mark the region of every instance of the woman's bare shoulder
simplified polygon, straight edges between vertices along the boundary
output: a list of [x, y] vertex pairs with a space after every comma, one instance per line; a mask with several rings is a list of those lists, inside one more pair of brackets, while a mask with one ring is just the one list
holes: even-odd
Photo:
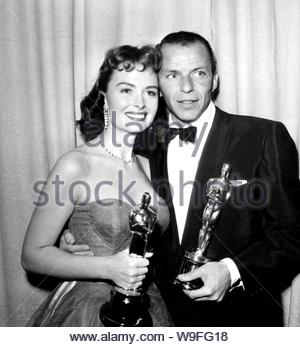
[[57, 161], [54, 168], [53, 168], [52, 172], [54, 172], [61, 175], [66, 178], [76, 178], [80, 177], [85, 168], [86, 164], [86, 154], [78, 149], [79, 148], [74, 148], [74, 149], [70, 151], [63, 154]]
[[62, 155], [59, 159], [56, 164], [56, 168], [60, 170], [70, 178], [77, 178], [88, 175], [91, 170], [99, 160], [101, 156], [99, 152], [99, 144], [94, 142], [89, 143], [85, 143], [81, 145]]

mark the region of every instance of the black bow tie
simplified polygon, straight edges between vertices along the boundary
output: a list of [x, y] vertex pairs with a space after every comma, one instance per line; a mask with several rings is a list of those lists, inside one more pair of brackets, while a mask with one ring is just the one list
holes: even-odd
[[191, 127], [183, 128], [168, 128], [166, 132], [165, 139], [166, 142], [168, 143], [174, 138], [178, 135], [179, 135], [179, 138], [183, 141], [192, 142], [190, 143], [195, 143], [197, 131], [197, 128], [194, 126], [189, 126]]

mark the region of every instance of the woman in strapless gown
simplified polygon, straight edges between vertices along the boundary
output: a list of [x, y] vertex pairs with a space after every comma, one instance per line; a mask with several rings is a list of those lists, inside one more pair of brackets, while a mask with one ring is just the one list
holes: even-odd
[[[129, 212], [140, 203], [143, 193], [147, 191], [152, 197], [151, 208], [157, 212], [157, 222], [150, 238], [159, 238], [169, 223], [168, 209], [150, 185], [148, 161], [144, 158], [134, 156], [132, 150], [137, 131], [142, 131], [150, 125], [156, 113], [158, 102], [158, 87], [157, 74], [160, 64], [160, 54], [153, 47], [145, 46], [140, 48], [129, 46], [121, 46], [108, 51], [94, 86], [81, 103], [82, 119], [78, 122], [85, 141], [83, 145], [67, 153], [61, 157], [50, 174], [28, 227], [23, 246], [22, 263], [26, 270], [62, 278], [64, 281], [54, 290], [33, 315], [27, 326], [103, 326], [99, 316], [99, 311], [103, 304], [110, 300], [112, 288], [116, 285], [128, 289], [138, 288], [145, 279], [151, 255], [147, 253], [145, 257], [130, 257], [128, 250], [131, 238], [129, 227]], [[172, 322], [161, 295], [154, 284], [150, 283], [147, 288], [149, 302], [148, 311], [151, 317], [153, 326], [172, 326]], [[77, 244], [88, 244], [94, 256], [82, 256], [65, 252], [54, 246], [63, 226], [69, 220], [69, 229]], [[59, 197], [53, 183], [58, 177], [62, 183]]]
[[[72, 282], [64, 282], [51, 294], [33, 316], [28, 325], [37, 326], [102, 326], [102, 322], [99, 318], [99, 311], [103, 304], [109, 301], [111, 295], [112, 283], [103, 281], [99, 282], [83, 281], [74, 281]], [[128, 247], [131, 239], [131, 234], [129, 231], [128, 216], [133, 207], [128, 204], [119, 200], [107, 199], [104, 203], [110, 203], [109, 208], [100, 206], [96, 201], [83, 206], [76, 206], [69, 223], [69, 228], [78, 243], [89, 244], [91, 249], [95, 256], [108, 256], [121, 251]], [[161, 296], [155, 285], [151, 283], [148, 288], [147, 293], [150, 299], [149, 312], [152, 319], [153, 326], [168, 326], [172, 325], [169, 315]], [[155, 237], [155, 230], [152, 236]]]

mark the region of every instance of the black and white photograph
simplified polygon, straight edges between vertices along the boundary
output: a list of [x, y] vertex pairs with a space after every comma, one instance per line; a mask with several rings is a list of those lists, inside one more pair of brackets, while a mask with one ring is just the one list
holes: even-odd
[[[300, 130], [300, 0], [0, 0], [0, 139], [0, 197], [0, 327], [28, 328], [19, 334], [38, 334], [38, 327], [88, 328], [94, 328], [94, 341], [132, 343], [141, 346], [145, 343], [226, 342], [244, 328], [264, 328], [284, 334], [288, 331], [299, 334], [300, 322], [300, 191], [299, 168]], [[60, 342], [86, 341], [87, 337], [80, 334], [67, 334]], [[240, 342], [247, 346], [247, 336], [239, 334]], [[154, 331], [167, 332], [156, 339]]]

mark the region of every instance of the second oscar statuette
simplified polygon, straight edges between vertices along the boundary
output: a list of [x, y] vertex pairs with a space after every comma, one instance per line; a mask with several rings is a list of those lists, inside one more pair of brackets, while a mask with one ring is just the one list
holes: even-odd
[[[232, 189], [232, 185], [228, 178], [230, 172], [230, 168], [228, 164], [224, 163], [222, 168], [221, 177], [209, 179], [207, 183], [206, 194], [207, 203], [204, 209], [202, 217], [202, 226], [199, 232], [198, 240], [196, 250], [190, 251], [185, 250], [183, 256], [179, 270], [179, 274], [190, 272], [212, 260], [207, 258], [205, 254], [213, 233], [213, 230], [220, 216], [223, 207], [230, 197]], [[175, 279], [174, 284], [184, 289], [191, 290], [200, 288], [203, 284], [200, 278], [193, 281], [187, 281], [185, 282]]]
[[[152, 326], [152, 322], [151, 317], [148, 311], [148, 297], [142, 285], [136, 289], [126, 289], [119, 286], [115, 285], [112, 291], [111, 299], [101, 307], [99, 315], [104, 326], [111, 327], [116, 327], [121, 326], [125, 327], [144, 326]], [[153, 230], [156, 220], [156, 214], [150, 207], [151, 197], [149, 193], [145, 192], [142, 197], [141, 203], [140, 207], [131, 211], [129, 215], [129, 226], [132, 236], [129, 251], [130, 255], [144, 257], [146, 250], [148, 240], [148, 236]]]

